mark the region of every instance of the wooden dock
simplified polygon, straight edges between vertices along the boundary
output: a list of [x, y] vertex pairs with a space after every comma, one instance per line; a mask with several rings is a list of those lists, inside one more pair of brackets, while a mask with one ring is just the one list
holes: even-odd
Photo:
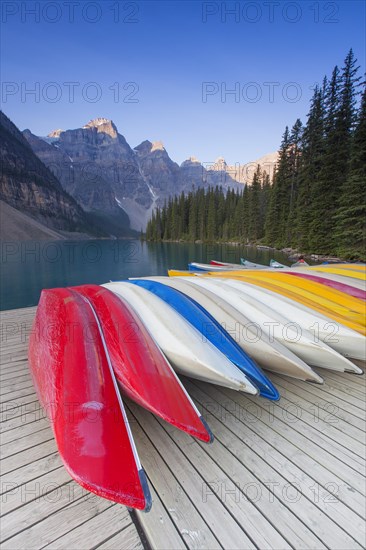
[[362, 549], [365, 545], [365, 377], [321, 371], [326, 384], [319, 386], [276, 375], [269, 375], [280, 391], [282, 401], [275, 403], [184, 378], [186, 387], [217, 437], [212, 445], [201, 444], [128, 401], [131, 426], [153, 497], [151, 513], [131, 515], [125, 508], [88, 493], [72, 481], [60, 461], [49, 424], [38, 404], [27, 366], [27, 344], [35, 308], [26, 308], [1, 313], [1, 399], [2, 403], [1, 442], [1, 534], [3, 550], [52, 548], [67, 549], [140, 549], [149, 545], [155, 549], [203, 548], [250, 549]]

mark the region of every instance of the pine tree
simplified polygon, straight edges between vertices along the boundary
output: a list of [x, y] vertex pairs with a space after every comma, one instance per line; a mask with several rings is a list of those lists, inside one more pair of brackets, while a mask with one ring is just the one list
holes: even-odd
[[182, 239], [207, 241], [236, 240], [244, 242], [261, 240], [276, 247], [297, 246], [302, 250], [323, 253], [333, 252], [359, 258], [365, 258], [366, 176], [366, 103], [364, 83], [361, 105], [357, 113], [357, 101], [358, 67], [351, 49], [340, 71], [336, 66], [329, 81], [325, 76], [322, 88], [315, 87], [305, 129], [298, 118], [290, 131], [287, 126], [280, 145], [279, 158], [272, 184], [266, 174], [257, 169], [251, 186], [246, 185], [241, 192], [230, 189], [225, 193], [221, 187], [195, 189], [186, 196], [182, 194], [169, 200], [163, 207], [154, 211], [146, 229], [146, 240], [177, 240]]
[[355, 123], [356, 85], [359, 79], [357, 75], [358, 67], [351, 49], [345, 60], [345, 65], [340, 73], [338, 66], [333, 70], [332, 77], [326, 89], [325, 102], [326, 113], [325, 120], [325, 141], [324, 152], [318, 180], [314, 188], [313, 217], [310, 229], [309, 244], [316, 251], [322, 253], [331, 253], [335, 251], [336, 245], [333, 239], [339, 200], [343, 183], [348, 174], [352, 132]]
[[[322, 163], [324, 148], [324, 113], [323, 92], [316, 86], [313, 96], [307, 122], [303, 134], [303, 149], [300, 161], [298, 180], [298, 190], [296, 210], [296, 244], [301, 250], [306, 251], [310, 249], [309, 235], [310, 227], [313, 218], [314, 196], [314, 191], [319, 185], [318, 179]], [[325, 78], [323, 89], [327, 86], [327, 82]]]
[[260, 222], [261, 230], [261, 238], [263, 238], [265, 231], [265, 222], [267, 215], [269, 203], [271, 188], [269, 173], [268, 175], [265, 170], [262, 175], [261, 196], [261, 208], [260, 206], [261, 218]]
[[290, 172], [290, 161], [289, 157], [290, 149], [290, 135], [287, 125], [283, 136], [279, 153], [279, 159], [274, 176], [273, 184], [270, 196], [270, 200], [267, 217], [265, 225], [265, 241], [271, 245], [280, 248], [286, 244], [284, 232], [287, 224], [288, 206], [288, 190], [290, 186], [291, 173]]
[[358, 122], [353, 137], [351, 147], [351, 157], [349, 173], [343, 184], [339, 201], [340, 205], [336, 218], [337, 225], [335, 234], [336, 240], [336, 249], [338, 254], [344, 255], [352, 258], [365, 260], [366, 256], [366, 86], [364, 88], [361, 105], [358, 115]]
[[248, 237], [250, 242], [254, 242], [261, 238], [261, 211], [260, 213], [261, 205], [261, 201], [260, 197], [261, 193], [261, 180], [262, 176], [259, 164], [253, 177], [252, 183], [249, 189], [249, 204]]
[[284, 234], [284, 238], [286, 245], [296, 245], [296, 229], [295, 227], [297, 218], [296, 213], [297, 199], [299, 188], [299, 174], [302, 152], [303, 126], [301, 120], [297, 119], [291, 130], [289, 150], [289, 176], [288, 203], [288, 210], [284, 222], [283, 228]]
[[206, 237], [209, 242], [214, 242], [216, 235], [216, 212], [215, 197], [213, 189], [209, 189], [208, 194], [208, 202], [207, 225], [207, 230]]

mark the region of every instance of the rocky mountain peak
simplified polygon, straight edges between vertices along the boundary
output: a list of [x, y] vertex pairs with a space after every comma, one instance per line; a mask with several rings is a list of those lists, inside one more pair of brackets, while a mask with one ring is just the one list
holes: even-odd
[[111, 137], [116, 138], [118, 134], [117, 128], [112, 120], [101, 117], [91, 120], [87, 124], [83, 126], [83, 129], [89, 129], [96, 128], [97, 132], [99, 132], [107, 134]]
[[162, 142], [160, 141], [156, 141], [152, 143], [152, 145], [151, 152], [159, 150], [161, 151], [165, 151], [165, 148]]
[[221, 170], [225, 170], [227, 166], [227, 164], [224, 158], [222, 157], [218, 157], [215, 161], [214, 163], [215, 169]]
[[62, 133], [65, 131], [61, 129], [56, 129], [48, 134], [47, 137], [52, 138], [59, 138], [61, 133]]
[[194, 164], [201, 164], [199, 160], [194, 156], [190, 156], [189, 158], [182, 162], [181, 166], [188, 166]]
[[148, 140], [147, 139], [133, 149], [141, 156], [146, 156], [156, 151], [166, 152], [165, 148], [162, 142], [158, 141], [152, 142]]

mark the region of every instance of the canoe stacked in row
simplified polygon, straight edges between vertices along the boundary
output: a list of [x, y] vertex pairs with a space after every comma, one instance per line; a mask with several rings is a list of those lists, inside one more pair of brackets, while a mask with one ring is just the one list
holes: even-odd
[[310, 270], [293, 274], [271, 270], [233, 269], [190, 273], [190, 277], [154, 277], [134, 280], [43, 291], [38, 308], [29, 348], [29, 363], [40, 402], [47, 411], [52, 410], [52, 426], [61, 457], [70, 474], [85, 488], [105, 498], [146, 511], [151, 508], [151, 498], [146, 477], [137, 453], [123, 400], [128, 398], [190, 435], [208, 443], [213, 440], [213, 435], [179, 379], [180, 374], [274, 401], [281, 397], [271, 380], [271, 372], [322, 384], [322, 368], [362, 375], [362, 370], [354, 360], [366, 361], [365, 336], [365, 267], [359, 266], [354, 270], [344, 266], [345, 274], [326, 272], [323, 278]]

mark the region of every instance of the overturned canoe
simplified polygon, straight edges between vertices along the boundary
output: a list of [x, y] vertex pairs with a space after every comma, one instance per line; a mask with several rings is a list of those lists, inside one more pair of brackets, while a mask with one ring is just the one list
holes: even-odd
[[271, 400], [279, 400], [279, 394], [277, 390], [271, 382], [264, 374], [260, 368], [238, 345], [230, 335], [216, 320], [213, 316], [198, 303], [178, 290], [175, 289], [153, 280], [135, 279], [130, 282], [148, 290], [166, 302], [173, 308], [201, 333], [203, 338], [208, 340], [245, 374], [258, 389], [261, 396]]
[[348, 294], [348, 295], [366, 301], [366, 291], [355, 288], [353, 286], [343, 283], [327, 278], [317, 277], [319, 276], [310, 274], [302, 273], [298, 273], [294, 270], [291, 272], [285, 272], [292, 275], [310, 280], [324, 285]]
[[[256, 279], [263, 279], [268, 280], [286, 288], [294, 287], [292, 289], [300, 293], [303, 297], [308, 297], [336, 310], [343, 308], [349, 311], [362, 314], [361, 318], [365, 319], [365, 306], [364, 302], [345, 293], [337, 289], [328, 287], [319, 282], [315, 282], [306, 278], [293, 277], [292, 273], [283, 272], [251, 273]], [[243, 275], [247, 277], [247, 272]], [[241, 274], [240, 270], [238, 273]], [[249, 271], [248, 276], [250, 276]]]
[[70, 475], [84, 488], [100, 496], [133, 508], [147, 511], [151, 505], [151, 498], [145, 475], [140, 463], [120, 394], [96, 315], [91, 305], [77, 293], [69, 289], [42, 290], [29, 346], [29, 364], [33, 380], [41, 405], [52, 414], [52, 427], [60, 455]]
[[265, 333], [259, 335], [255, 324], [230, 304], [207, 289], [197, 285], [190, 279], [186, 279], [163, 277], [153, 277], [148, 279], [156, 280], [166, 285], [176, 289], [191, 297], [208, 311], [231, 335], [242, 349], [267, 370], [302, 380], [306, 380], [321, 383], [322, 379], [313, 369], [279, 342], [269, 338]]
[[271, 259], [270, 262], [270, 267], [276, 269], [289, 268], [289, 266], [287, 266], [273, 259]]
[[215, 260], [210, 260], [210, 265], [214, 266], [218, 266], [230, 268], [235, 269], [245, 269], [245, 267], [240, 264], [224, 262], [220, 262]]
[[[227, 271], [224, 273], [218, 273], [212, 274], [217, 278], [230, 278], [251, 282], [258, 286], [263, 287], [288, 297], [319, 312], [328, 317], [364, 335], [365, 335], [365, 316], [358, 312], [352, 312], [348, 308], [325, 299], [320, 295], [317, 296], [287, 283], [277, 281], [273, 278], [261, 277], [262, 271], [258, 272], [252, 271], [243, 273], [240, 271]], [[204, 274], [204, 278], [211, 277], [211, 274]]]
[[170, 306], [162, 300], [147, 290], [127, 282], [109, 283], [102, 285], [125, 299], [141, 318], [155, 340], [173, 366], [178, 372], [187, 376], [256, 395], [259, 391], [244, 374], [215, 347], [208, 340], [204, 341], [201, 334]]
[[252, 269], [269, 269], [269, 267], [265, 265], [257, 263], [252, 262], [244, 258], [242, 258], [240, 259], [242, 267], [243, 266]]
[[188, 264], [188, 270], [192, 272], [198, 272], [202, 271], [205, 272], [210, 271], [214, 272], [219, 271], [224, 271], [228, 269], [230, 269], [230, 267], [226, 266], [221, 266], [208, 264], [193, 262], [192, 262]]
[[308, 268], [312, 271], [316, 271], [335, 274], [337, 275], [341, 275], [348, 278], [362, 280], [360, 281], [365, 281], [365, 273], [364, 269], [359, 270], [348, 266], [342, 267], [337, 264], [337, 267], [329, 266], [318, 266]]
[[226, 283], [229, 281], [201, 278], [197, 278], [194, 282], [194, 284], [207, 288], [228, 302], [234, 307], [245, 314], [253, 322], [257, 323], [260, 329], [267, 334], [270, 338], [274, 338], [289, 349], [307, 363], [311, 365], [329, 369], [342, 371], [349, 370], [354, 372], [354, 364], [321, 341], [317, 341], [314, 335], [305, 330], [301, 329], [297, 323], [293, 322], [289, 323], [287, 318], [283, 316], [282, 312], [275, 311], [266, 304], [248, 295], [236, 288], [233, 288]]
[[351, 288], [355, 288], [364, 292], [366, 291], [366, 280], [363, 281], [356, 279], [343, 276], [343, 275], [331, 273], [327, 273], [323, 271], [310, 271], [306, 268], [296, 268], [292, 270], [295, 273], [307, 274], [308, 275], [310, 274], [322, 279], [326, 279], [344, 284], [351, 287]]
[[112, 366], [123, 393], [138, 404], [176, 427], [205, 442], [213, 441], [212, 434], [166, 358], [151, 336], [139, 317], [127, 302], [106, 288], [95, 285], [84, 285], [73, 289], [90, 301], [98, 317], [105, 340]]
[[[322, 341], [342, 355], [364, 361], [366, 360], [366, 340], [364, 336], [322, 315], [304, 307], [299, 307], [299, 304], [268, 290], [255, 286], [257, 285], [236, 280], [226, 280], [225, 283], [229, 286], [261, 302], [275, 311], [280, 311], [283, 316], [290, 322], [298, 324], [302, 329], [309, 333], [313, 334], [315, 339]], [[342, 361], [345, 371], [351, 371], [360, 374], [363, 370], [348, 361]], [[336, 359], [333, 364], [336, 365]]]

